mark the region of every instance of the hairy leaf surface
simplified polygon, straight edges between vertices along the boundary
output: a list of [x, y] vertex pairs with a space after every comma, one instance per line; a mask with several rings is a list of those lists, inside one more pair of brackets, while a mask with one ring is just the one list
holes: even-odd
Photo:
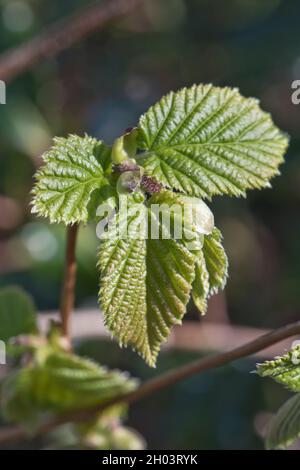
[[205, 261], [206, 267], [209, 277], [209, 294], [212, 295], [217, 293], [220, 289], [222, 290], [225, 286], [228, 274], [228, 261], [226, 253], [222, 244], [222, 235], [220, 231], [215, 227], [212, 233], [204, 237], [203, 250]]
[[217, 194], [244, 195], [246, 189], [268, 187], [270, 179], [279, 173], [278, 169], [288, 144], [288, 139], [273, 123], [270, 115], [261, 110], [256, 99], [242, 97], [237, 89], [213, 87], [212, 85], [195, 85], [190, 88], [185, 88], [177, 92], [171, 92], [154, 105], [140, 118], [138, 146], [141, 151], [138, 161], [145, 168], [148, 175], [155, 176], [159, 182], [170, 188], [174, 188], [184, 193], [202, 197], [210, 197]]
[[109, 167], [111, 149], [102, 142], [87, 136], [83, 137], [71, 135], [67, 138], [55, 138], [53, 147], [43, 155], [44, 164], [36, 175], [36, 182], [33, 192], [34, 196], [32, 211], [42, 216], [50, 218], [50, 222], [63, 222], [67, 224], [85, 222], [89, 219], [88, 206], [92, 193], [107, 184], [105, 172]]
[[276, 381], [284, 385], [292, 391], [296, 392], [300, 392], [300, 345], [298, 345], [281, 357], [277, 357], [273, 360], [262, 363], [257, 365], [257, 371], [260, 376], [265, 377], [271, 377]]
[[180, 324], [186, 310], [194, 277], [194, 256], [182, 243], [171, 238], [162, 239], [162, 233], [167, 230], [160, 222], [152, 211], [150, 201], [148, 207], [141, 204], [137, 205], [140, 211], [135, 220], [135, 225], [137, 230], [147, 217], [150, 226], [152, 220], [158, 227], [158, 238], [137, 238], [133, 232], [131, 237], [120, 238], [110, 236], [102, 242], [99, 255], [99, 264], [101, 275], [99, 301], [104, 313], [106, 324], [121, 345], [130, 345], [139, 352], [149, 365], [154, 366], [161, 345], [167, 338], [173, 325]]

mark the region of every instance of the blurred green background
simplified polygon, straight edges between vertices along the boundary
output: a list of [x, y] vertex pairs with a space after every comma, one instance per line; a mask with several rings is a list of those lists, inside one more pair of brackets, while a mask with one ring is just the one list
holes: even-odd
[[[281, 176], [272, 181], [273, 190], [253, 191], [246, 199], [215, 198], [211, 206], [215, 213], [216, 223], [222, 230], [230, 264], [230, 276], [225, 294], [211, 302], [207, 318], [220, 322], [260, 328], [273, 328], [298, 319], [300, 310], [300, 220], [299, 213], [300, 191], [300, 107], [291, 103], [291, 82], [300, 78], [300, 2], [295, 0], [145, 0], [144, 6], [53, 58], [42, 61], [10, 83], [7, 88], [7, 105], [0, 105], [0, 285], [19, 284], [32, 294], [40, 311], [57, 309], [63, 268], [64, 230], [62, 226], [52, 226], [31, 216], [29, 202], [34, 173], [53, 136], [87, 132], [110, 143], [126, 128], [136, 124], [139, 115], [168, 91], [200, 82], [239, 87], [242, 95], [259, 97], [263, 108], [271, 113], [276, 124], [291, 135], [291, 144]], [[255, 359], [247, 359], [230, 366], [186, 381], [132, 407], [128, 422], [143, 434], [150, 448], [167, 449], [201, 449], [262, 448], [261, 423], [286, 399], [287, 393], [277, 385], [248, 373], [255, 368]], [[47, 1], [29, 0], [0, 0], [0, 52], [31, 38], [53, 22], [89, 4], [82, 0]], [[198, 357], [199, 353], [170, 350], [162, 355], [156, 371], [148, 370], [141, 360], [129, 352], [120, 351], [115, 344], [99, 339], [78, 344], [78, 350], [104, 363], [128, 370], [138, 377], [146, 377]], [[94, 226], [81, 230], [78, 248], [79, 267], [76, 300], [76, 308], [96, 307], [98, 277], [95, 262], [97, 243]], [[198, 316], [191, 305], [186, 320], [196, 320]]]

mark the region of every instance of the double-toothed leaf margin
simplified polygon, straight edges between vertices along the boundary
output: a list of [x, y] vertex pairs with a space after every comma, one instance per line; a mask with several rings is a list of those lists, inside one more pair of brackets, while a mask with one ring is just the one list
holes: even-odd
[[[195, 262], [194, 256], [183, 244], [172, 239], [152, 239], [145, 237], [138, 237], [133, 231], [130, 237], [121, 238], [114, 236], [108, 236], [101, 244], [98, 262], [101, 274], [99, 301], [104, 313], [105, 323], [121, 345], [131, 345], [146, 360], [149, 365], [154, 366], [161, 345], [167, 338], [173, 325], [180, 324], [185, 313], [193, 282]], [[149, 207], [139, 204], [140, 210], [135, 221], [137, 230], [146, 216], [149, 221], [149, 227], [155, 216], [151, 210], [151, 205], [149, 200]], [[158, 220], [152, 222], [160, 224]]]
[[282, 384], [292, 391], [296, 392], [300, 392], [300, 345], [297, 345], [287, 353], [281, 357], [277, 357], [273, 360], [262, 363], [257, 365], [257, 370], [258, 374], [262, 377], [269, 377]]
[[81, 222], [85, 223], [89, 219], [88, 206], [92, 193], [107, 184], [106, 172], [109, 168], [110, 155], [111, 151], [104, 143], [88, 136], [81, 137], [71, 134], [68, 138], [55, 138], [53, 147], [43, 155], [44, 164], [36, 175], [36, 183], [33, 190], [33, 205], [32, 212], [50, 219], [50, 222], [62, 222], [67, 225]]
[[130, 379], [124, 374], [117, 371], [109, 371], [90, 360], [66, 353], [52, 350], [51, 348], [46, 347], [38, 350], [34, 362], [28, 366], [14, 371], [7, 376], [1, 386], [1, 405], [5, 418], [10, 421], [34, 422], [40, 414], [48, 412], [59, 413], [100, 404], [113, 397], [136, 388], [136, 381]]
[[184, 88], [177, 92], [171, 92], [154, 105], [140, 118], [139, 127], [138, 147], [141, 151], [137, 161], [145, 168], [148, 175], [154, 176], [159, 182], [170, 188], [174, 188], [184, 193], [201, 197], [210, 197], [217, 194], [244, 195], [246, 189], [268, 187], [270, 179], [279, 173], [278, 168], [288, 145], [288, 139], [274, 124], [269, 114], [262, 111], [256, 99], [242, 97], [237, 89], [213, 87], [212, 85], [195, 85], [190, 88]]

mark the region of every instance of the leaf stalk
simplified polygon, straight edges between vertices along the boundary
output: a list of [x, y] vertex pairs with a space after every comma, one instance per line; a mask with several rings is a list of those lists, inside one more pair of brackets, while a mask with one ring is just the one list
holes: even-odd
[[76, 278], [76, 273], [77, 269], [75, 252], [78, 229], [78, 223], [67, 227], [67, 239], [66, 243], [65, 266], [65, 270], [60, 303], [60, 313], [62, 325], [62, 333], [71, 345], [71, 337], [70, 333], [71, 325], [71, 317], [74, 306]]

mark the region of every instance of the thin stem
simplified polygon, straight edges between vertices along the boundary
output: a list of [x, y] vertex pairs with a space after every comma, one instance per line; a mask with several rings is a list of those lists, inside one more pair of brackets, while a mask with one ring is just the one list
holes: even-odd
[[106, 2], [100, 1], [93, 3], [83, 10], [63, 21], [59, 21], [50, 27], [43, 33], [16, 48], [6, 51], [0, 58], [0, 79], [8, 82], [26, 70], [30, 68], [41, 59], [55, 56], [75, 43], [94, 32], [99, 31], [109, 23], [128, 13], [144, 1], [142, 0], [107, 0]]
[[75, 252], [76, 243], [78, 228], [77, 224], [67, 227], [66, 255], [65, 256], [65, 269], [64, 278], [61, 297], [60, 312], [61, 319], [62, 325], [62, 330], [63, 334], [69, 341], [71, 344], [70, 331], [70, 322], [73, 309], [74, 305], [74, 295], [76, 280], [76, 269], [77, 271]]
[[84, 420], [89, 418], [97, 411], [101, 411], [112, 405], [123, 402], [130, 403], [138, 401], [147, 396], [160, 390], [168, 387], [197, 374], [210, 369], [217, 368], [238, 359], [248, 356], [264, 349], [286, 338], [300, 334], [300, 321], [295, 323], [285, 326], [261, 336], [254, 340], [227, 352], [210, 355], [204, 358], [195, 361], [190, 364], [185, 365], [179, 368], [160, 375], [144, 383], [136, 390], [125, 395], [114, 398], [99, 406], [96, 406], [90, 409], [70, 414], [71, 421]]
[[[230, 351], [209, 356], [182, 367], [176, 370], [165, 373], [151, 380], [147, 381], [134, 391], [126, 394], [120, 395], [100, 405], [91, 407], [86, 409], [66, 414], [59, 417], [55, 416], [39, 428], [38, 435], [42, 435], [67, 422], [83, 422], [93, 417], [98, 413], [111, 406], [123, 402], [130, 403], [138, 401], [151, 394], [168, 387], [182, 380], [204, 371], [222, 366], [236, 360], [250, 355], [263, 350], [270, 346], [283, 340], [300, 334], [300, 321], [283, 327], [261, 336], [256, 339]], [[0, 434], [0, 444], [9, 443], [26, 438], [26, 432], [19, 426], [2, 430]]]

